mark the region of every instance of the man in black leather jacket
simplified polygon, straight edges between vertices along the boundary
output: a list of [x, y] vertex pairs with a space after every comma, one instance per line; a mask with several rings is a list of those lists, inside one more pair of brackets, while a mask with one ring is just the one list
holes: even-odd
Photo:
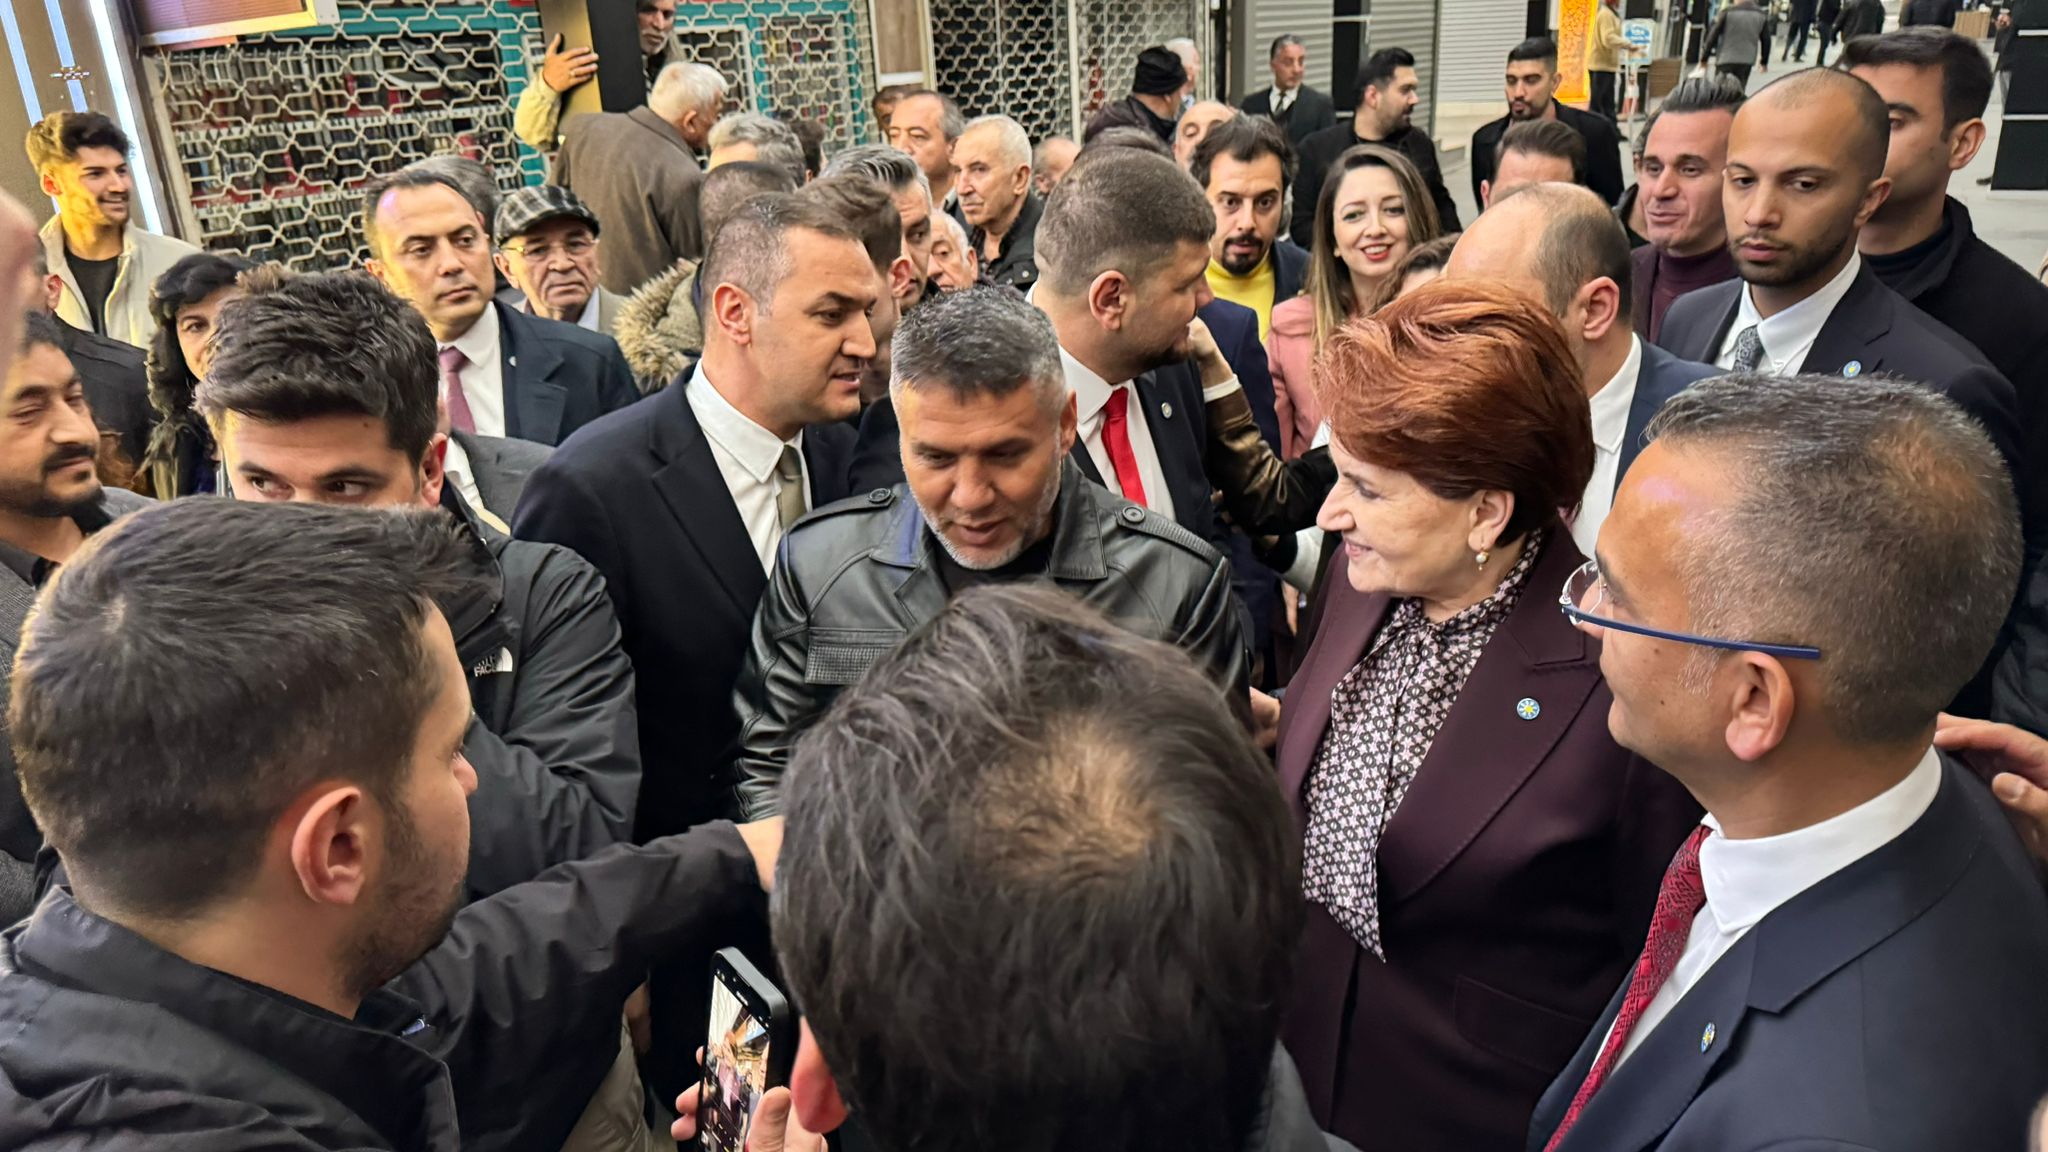
[[905, 319], [895, 338], [893, 393], [907, 483], [817, 511], [787, 533], [755, 621], [752, 646], [737, 683], [736, 704], [743, 730], [735, 784], [740, 811], [766, 817], [779, 810], [779, 786], [793, 740], [874, 663], [967, 587], [994, 582], [1047, 579], [1126, 626], [1187, 650], [1233, 701], [1248, 701], [1249, 655], [1231, 596], [1230, 568], [1218, 552], [1182, 527], [1088, 481], [1067, 457], [1075, 438], [1075, 402], [1066, 388], [1057, 341], [1047, 317], [1009, 291], [975, 288], [930, 302]]

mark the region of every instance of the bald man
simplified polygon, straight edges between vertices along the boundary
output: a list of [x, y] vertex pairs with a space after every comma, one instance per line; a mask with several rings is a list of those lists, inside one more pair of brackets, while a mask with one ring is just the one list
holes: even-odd
[[2013, 386], [1962, 338], [1883, 284], [1857, 253], [1859, 234], [1891, 190], [1885, 168], [1890, 132], [1887, 104], [1867, 82], [1846, 72], [1812, 68], [1780, 79], [1750, 98], [1733, 118], [1723, 185], [1723, 207], [1730, 251], [1740, 279], [1691, 292], [1672, 303], [1657, 343], [1680, 357], [1734, 369], [1784, 375], [1808, 372], [1855, 376], [1882, 373], [1916, 381], [1943, 393], [1984, 425], [2014, 475], [2023, 475]]
[[1510, 283], [1541, 299], [1563, 324], [1574, 351], [1589, 398], [1595, 446], [1595, 468], [1571, 525], [1580, 552], [1590, 557], [1618, 485], [1641, 448], [1645, 428], [1667, 400], [1696, 381], [1719, 373], [1714, 367], [1684, 360], [1638, 339], [1630, 324], [1632, 264], [1627, 234], [1609, 207], [1591, 190], [1571, 183], [1549, 182], [1517, 187], [1505, 192], [1462, 234], [1445, 269], [1445, 277], [1491, 279]]
[[1232, 118], [1236, 113], [1230, 106], [1216, 101], [1197, 101], [1184, 111], [1175, 125], [1172, 146], [1175, 160], [1185, 169], [1190, 166], [1195, 149], [1215, 126]]

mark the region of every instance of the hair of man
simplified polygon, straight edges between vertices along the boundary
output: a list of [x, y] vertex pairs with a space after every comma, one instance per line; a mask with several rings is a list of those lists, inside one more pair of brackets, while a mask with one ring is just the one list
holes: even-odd
[[849, 172], [820, 178], [803, 187], [796, 195], [808, 198], [857, 234], [877, 271], [885, 271], [903, 254], [901, 217], [888, 190], [863, 173]]
[[929, 88], [918, 87], [905, 91], [899, 105], [911, 99], [926, 97], [937, 100], [941, 106], [941, 133], [948, 143], [957, 139], [965, 130], [966, 118], [957, 101], [950, 96]]
[[40, 176], [52, 165], [74, 161], [80, 149], [88, 147], [110, 148], [125, 157], [131, 154], [131, 143], [124, 131], [109, 117], [94, 111], [51, 113], [31, 127], [26, 140], [26, 149], [33, 168]]
[[1192, 242], [1206, 246], [1215, 227], [1215, 214], [1200, 186], [1172, 160], [1130, 148], [1110, 148], [1080, 155], [1069, 173], [1048, 199], [1035, 236], [1036, 256], [1045, 284], [1056, 292], [1069, 297], [1082, 293], [1103, 272], [1114, 270], [1141, 282], [1173, 259], [1182, 243]]
[[1359, 89], [1358, 101], [1363, 103], [1365, 89], [1383, 90], [1393, 82], [1400, 67], [1414, 68], [1416, 61], [1411, 51], [1398, 46], [1391, 46], [1371, 53], [1361, 71], [1358, 79]]
[[1197, 184], [1206, 190], [1215, 160], [1226, 156], [1239, 163], [1248, 164], [1270, 154], [1280, 162], [1283, 192], [1293, 186], [1298, 169], [1298, 159], [1285, 130], [1269, 118], [1249, 116], [1240, 113], [1210, 129], [1192, 154], [1189, 169]]
[[1875, 181], [1882, 177], [1889, 147], [1890, 113], [1882, 98], [1866, 81], [1846, 71], [1819, 67], [1799, 70], [1770, 83], [1745, 102], [1745, 107], [1768, 102], [1778, 113], [1804, 108], [1832, 93], [1846, 98], [1852, 106], [1846, 123], [1841, 125], [1851, 149], [1851, 158], [1860, 162], [1864, 181]]
[[277, 265], [267, 265], [242, 277], [247, 293], [222, 307], [207, 378], [198, 387], [197, 408], [217, 430], [229, 414], [263, 423], [280, 424], [337, 414], [366, 416], [385, 423], [390, 446], [417, 464], [424, 456], [437, 433], [439, 394], [435, 340], [419, 313], [364, 273], [352, 272], [294, 275]]
[[1583, 285], [1604, 276], [1616, 284], [1620, 301], [1631, 300], [1632, 282], [1631, 248], [1621, 222], [1596, 194], [1581, 186], [1548, 182], [1513, 188], [1493, 203], [1497, 206], [1511, 201], [1536, 208], [1544, 229], [1534, 254], [1536, 273], [1544, 285], [1545, 301], [1552, 312], [1562, 319]]
[[795, 268], [787, 236], [798, 229], [866, 245], [863, 235], [818, 200], [795, 193], [771, 193], [751, 197], [739, 205], [711, 237], [698, 275], [707, 297], [721, 284], [730, 283], [744, 291], [753, 301], [759, 315], [769, 315], [776, 291]]
[[[1948, 399], [1911, 382], [1867, 375], [1852, 379], [1820, 373], [1786, 377], [1739, 373], [1694, 384], [1665, 405], [1646, 433], [1671, 451], [1712, 453], [1724, 467], [1731, 498], [1708, 526], [1693, 534], [1682, 571], [1692, 617], [1678, 626], [1704, 634], [1819, 647], [1820, 711], [1833, 732], [1849, 743], [1888, 744], [1917, 736], [1979, 669], [2000, 630], [2017, 586], [2022, 559], [2018, 517], [2011, 479], [1985, 431]], [[1690, 665], [1701, 674], [1711, 667], [1712, 652], [1702, 649]]]
[[500, 191], [489, 168], [474, 160], [457, 155], [440, 155], [413, 162], [402, 169], [437, 173], [447, 178], [447, 182], [457, 189], [483, 219], [488, 233], [496, 219], [501, 198]]
[[[880, 663], [798, 742], [785, 786], [786, 834], [770, 912], [782, 968], [843, 1098], [884, 1147], [1221, 1152], [1245, 1147], [1260, 1108], [1302, 915], [1297, 844], [1268, 763], [1233, 721], [1230, 704], [1181, 652], [1125, 631], [1053, 588], [995, 584], [966, 591]], [[1146, 700], [1147, 723], [1133, 725], [1117, 701]]]
[[848, 172], [857, 172], [879, 182], [894, 192], [903, 192], [914, 186], [921, 188], [930, 196], [930, 181], [916, 162], [905, 152], [881, 143], [857, 146], [836, 152], [820, 175], [830, 176]]
[[1507, 57], [1508, 62], [1542, 61], [1548, 63], [1554, 72], [1558, 57], [1558, 51], [1555, 41], [1545, 35], [1525, 39], [1512, 48]]
[[1032, 162], [1032, 147], [1028, 133], [1016, 120], [1004, 115], [994, 114], [976, 117], [967, 123], [963, 133], [985, 128], [994, 133], [999, 157], [1005, 168], [1029, 167]]
[[397, 190], [442, 187], [452, 191], [474, 210], [478, 210], [480, 231], [487, 239], [490, 233], [490, 221], [482, 215], [475, 202], [453, 175], [437, 169], [409, 165], [388, 176], [372, 181], [365, 190], [362, 203], [361, 222], [366, 247], [373, 258], [384, 258], [384, 253], [378, 220], [381, 203], [385, 196]]
[[906, 314], [896, 332], [891, 359], [891, 396], [896, 399], [902, 389], [942, 389], [959, 400], [1006, 396], [1025, 385], [1038, 387], [1047, 410], [1055, 413], [1068, 396], [1059, 348], [1049, 317], [1013, 291], [996, 286], [978, 286], [943, 295]]
[[1511, 123], [1495, 147], [1496, 171], [1501, 160], [1511, 153], [1547, 157], [1566, 161], [1570, 165], [1573, 182], [1584, 181], [1587, 162], [1587, 151], [1584, 138], [1574, 127], [1557, 120], [1534, 119]]
[[692, 61], [679, 61], [665, 65], [657, 75], [647, 99], [647, 106], [664, 120], [674, 123], [693, 110], [708, 113], [724, 100], [729, 85], [722, 74], [710, 66]]
[[1983, 50], [1972, 40], [1947, 29], [1927, 24], [1899, 29], [1880, 35], [1856, 37], [1845, 44], [1838, 65], [1843, 70], [1899, 64], [1920, 69], [1939, 69], [1942, 78], [1943, 134], [1952, 133], [1959, 124], [1982, 117], [1987, 107], [1993, 83], [1992, 67]]
[[[402, 796], [419, 726], [431, 705], [432, 664], [421, 633], [433, 600], [460, 594], [471, 579], [470, 545], [438, 511], [365, 511], [200, 499], [155, 504], [92, 536], [42, 592], [24, 634], [12, 679], [9, 717], [24, 798], [50, 843], [60, 852], [81, 900], [106, 915], [154, 920], [189, 919], [242, 890], [255, 875], [276, 822], [307, 788], [325, 779], [354, 781], [403, 818]], [[149, 766], [149, 787], [135, 787], [137, 765]]]
[[1746, 100], [1747, 96], [1740, 82], [1731, 75], [1723, 73], [1708, 77], [1694, 77], [1680, 81], [1648, 117], [1633, 149], [1639, 156], [1646, 151], [1650, 133], [1661, 116], [1668, 114], [1675, 115], [1724, 110], [1732, 116]]
[[723, 165], [706, 173], [699, 191], [699, 214], [702, 231], [708, 242], [735, 210], [748, 200], [764, 194], [794, 192], [800, 185], [785, 165], [752, 161], [740, 161]]
[[1286, 33], [1275, 37], [1270, 43], [1268, 57], [1269, 62], [1279, 57], [1284, 48], [1295, 46], [1306, 46], [1303, 40], [1298, 34]]
[[707, 138], [707, 147], [714, 151], [737, 143], [753, 144], [756, 151], [755, 162], [779, 165], [789, 170], [799, 184], [808, 170], [801, 142], [795, 132], [787, 124], [758, 112], [736, 112], [722, 117], [713, 125]]

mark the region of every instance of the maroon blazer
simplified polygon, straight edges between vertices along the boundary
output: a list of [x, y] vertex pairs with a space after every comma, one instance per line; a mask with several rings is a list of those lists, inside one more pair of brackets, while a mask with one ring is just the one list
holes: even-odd
[[[1378, 854], [1385, 962], [1368, 953], [1320, 906], [1311, 905], [1283, 1033], [1321, 1126], [1368, 1152], [1521, 1152], [1533, 1106], [1591, 1029], [1640, 952], [1662, 873], [1701, 809], [1674, 779], [1613, 743], [1606, 726], [1611, 697], [1598, 668], [1599, 646], [1560, 614], [1556, 596], [1582, 558], [1563, 529], [1554, 525], [1516, 606], [1488, 643], [1383, 835]], [[1326, 734], [1333, 687], [1357, 664], [1390, 608], [1389, 596], [1356, 593], [1340, 569], [1327, 575], [1318, 630], [1288, 690], [1276, 756], [1283, 787], [1305, 829], [1307, 775]]]

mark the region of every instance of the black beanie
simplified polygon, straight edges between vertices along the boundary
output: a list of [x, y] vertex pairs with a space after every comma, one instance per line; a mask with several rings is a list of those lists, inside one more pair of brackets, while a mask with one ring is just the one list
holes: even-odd
[[1138, 57], [1132, 93], [1148, 95], [1169, 95], [1177, 92], [1186, 84], [1187, 78], [1185, 67], [1177, 55], [1164, 47], [1152, 47], [1144, 50]]

